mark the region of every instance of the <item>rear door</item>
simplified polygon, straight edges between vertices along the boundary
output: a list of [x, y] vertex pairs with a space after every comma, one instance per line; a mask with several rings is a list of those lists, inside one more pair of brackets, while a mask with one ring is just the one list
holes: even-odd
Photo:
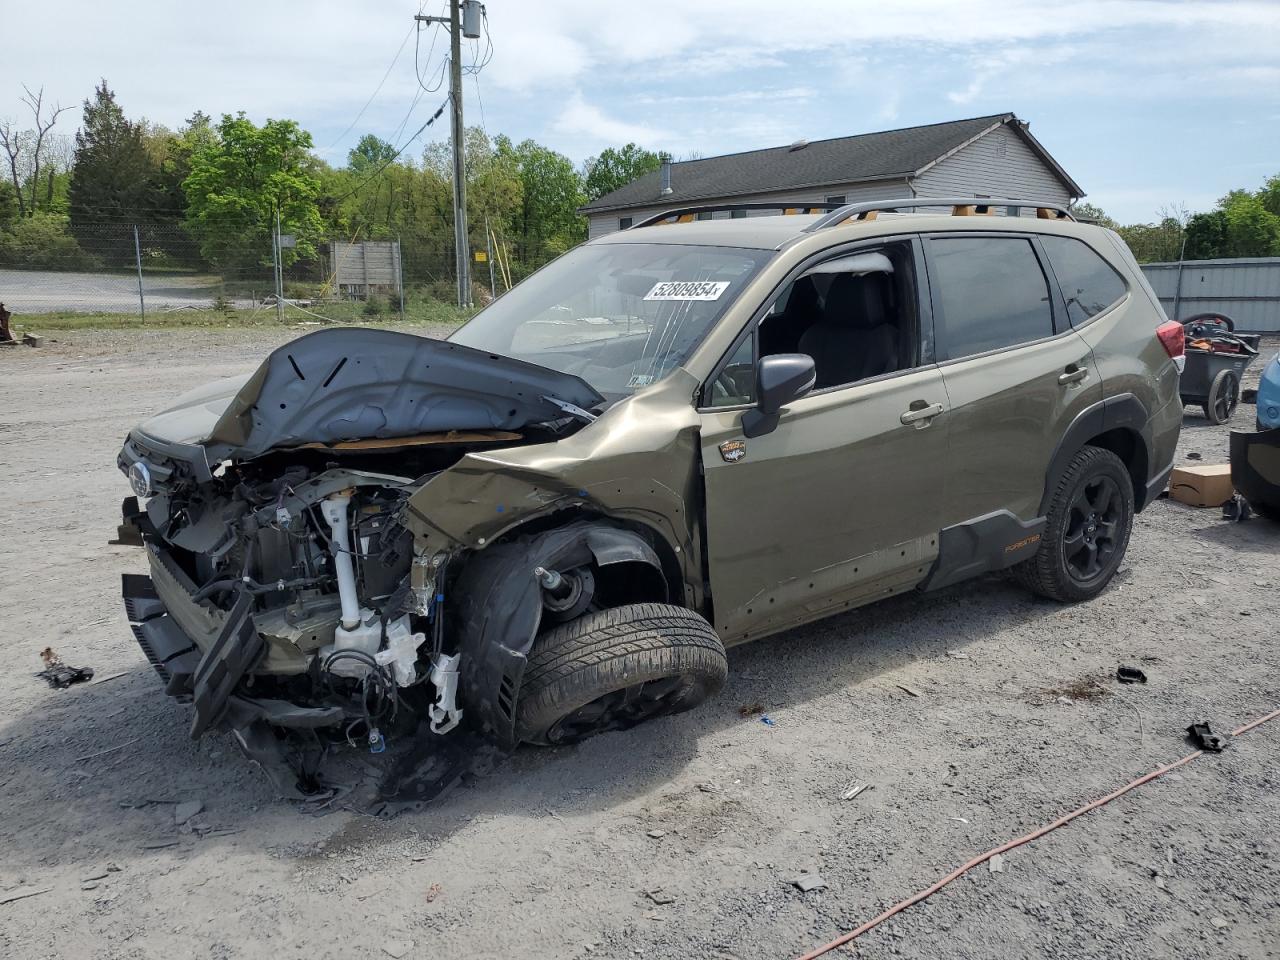
[[[951, 410], [943, 527], [967, 523], [1006, 511], [1022, 522], [1036, 519], [1046, 483], [1046, 472], [1058, 441], [1079, 411], [1102, 399], [1102, 387], [1090, 347], [1070, 326], [1038, 240], [1029, 234], [936, 234], [925, 241], [939, 362]], [[1001, 537], [1007, 529], [1011, 547], [1019, 542], [1015, 524], [988, 521]], [[1034, 549], [1034, 538], [1023, 546]]]

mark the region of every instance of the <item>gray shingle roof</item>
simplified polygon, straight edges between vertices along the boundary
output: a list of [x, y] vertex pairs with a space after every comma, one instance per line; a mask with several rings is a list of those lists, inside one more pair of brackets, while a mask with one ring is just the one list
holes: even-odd
[[652, 172], [580, 208], [584, 213], [712, 199], [813, 186], [887, 179], [913, 174], [996, 124], [1016, 119], [1012, 113], [994, 115], [812, 142], [798, 151], [784, 146], [674, 163], [672, 171], [672, 195], [659, 197], [659, 172]]

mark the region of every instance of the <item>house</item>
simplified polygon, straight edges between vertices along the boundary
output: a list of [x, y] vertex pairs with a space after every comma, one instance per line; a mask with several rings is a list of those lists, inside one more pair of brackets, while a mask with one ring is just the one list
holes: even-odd
[[[755, 202], [854, 202], [918, 196], [989, 197], [1048, 200], [1065, 206], [1085, 193], [1029, 131], [1029, 125], [1009, 112], [995, 115], [851, 136], [670, 163], [578, 209], [589, 218], [590, 238], [627, 227], [665, 209], [694, 205]], [[698, 214], [704, 218], [748, 215], [741, 211]]]

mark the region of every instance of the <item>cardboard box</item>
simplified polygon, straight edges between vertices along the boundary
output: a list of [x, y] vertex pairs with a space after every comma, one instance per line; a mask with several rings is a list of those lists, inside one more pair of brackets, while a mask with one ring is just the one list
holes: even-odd
[[1172, 471], [1169, 482], [1169, 494], [1172, 499], [1196, 507], [1219, 507], [1232, 497], [1234, 491], [1230, 464], [1180, 466]]

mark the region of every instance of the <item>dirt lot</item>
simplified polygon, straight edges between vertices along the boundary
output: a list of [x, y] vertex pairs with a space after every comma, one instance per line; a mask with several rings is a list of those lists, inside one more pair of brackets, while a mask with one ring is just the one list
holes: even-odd
[[[1265, 521], [1225, 524], [1216, 512], [1159, 501], [1138, 519], [1127, 563], [1108, 592], [1086, 607], [1042, 603], [995, 577], [928, 596], [907, 596], [730, 652], [731, 679], [720, 697], [695, 712], [563, 750], [525, 749], [423, 810], [384, 820], [332, 807], [317, 815], [279, 800], [224, 735], [189, 741], [186, 709], [165, 698], [128, 631], [118, 599], [119, 573], [143, 569], [137, 549], [109, 546], [126, 486], [113, 461], [126, 428], [189, 385], [247, 368], [294, 331], [70, 334], [72, 341], [0, 352], [0, 592], [5, 622], [0, 696], [0, 901], [22, 890], [48, 891], [0, 906], [0, 957], [736, 957], [794, 957], [931, 883], [958, 864], [1188, 752], [1181, 731], [1192, 720], [1230, 729], [1280, 706], [1280, 528]], [[1280, 720], [1006, 856], [1002, 873], [982, 867], [857, 942], [859, 955], [921, 957], [1270, 957], [1280, 955]], [[92, 666], [107, 681], [56, 692], [32, 676], [50, 644], [71, 664]], [[1224, 461], [1228, 434], [1188, 412], [1181, 450]], [[1111, 678], [1119, 661], [1142, 666], [1152, 682], [1123, 688]], [[787, 882], [805, 870], [819, 872], [827, 886], [804, 894]], [[183, 827], [175, 826], [175, 801], [199, 801], [203, 808]], [[839, 795], [852, 778], [875, 785], [850, 802]], [[1253, 407], [1241, 406], [1236, 426], [1252, 426]], [[740, 713], [759, 703], [774, 724]]]

